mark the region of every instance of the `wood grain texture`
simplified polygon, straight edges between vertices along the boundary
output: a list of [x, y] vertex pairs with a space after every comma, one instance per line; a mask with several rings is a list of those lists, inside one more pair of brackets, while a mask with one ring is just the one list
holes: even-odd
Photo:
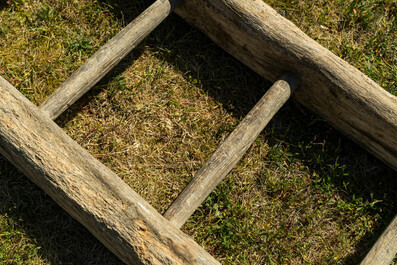
[[387, 228], [382, 234], [372, 248], [365, 258], [359, 265], [388, 265], [392, 263], [394, 257], [396, 257], [397, 251], [397, 214]]
[[16, 166], [23, 173], [46, 192], [58, 204], [82, 224], [109, 249], [127, 264], [220, 264], [189, 237], [173, 226], [150, 205], [109, 169], [92, 156], [83, 148], [69, 137], [48, 117], [44, 114], [9, 83], [0, 77], [0, 153]]
[[175, 227], [180, 228], [206, 198], [233, 168], [242, 157], [260, 133], [265, 127], [271, 119], [290, 97], [299, 84], [299, 78], [290, 72], [281, 76], [281, 78], [276, 82], [272, 86], [215, 152], [212, 156], [196, 174], [191, 181], [169, 208], [164, 215]]
[[51, 119], [55, 119], [64, 111], [90, 89], [147, 36], [151, 32], [169, 15], [180, 0], [158, 0], [153, 4], [109, 41], [103, 46], [91, 57], [69, 78], [48, 98], [43, 103], [39, 108], [48, 115]]
[[397, 97], [390, 94], [361, 72], [307, 36], [291, 22], [280, 15], [261, 0], [186, 0], [174, 11], [191, 24], [197, 27], [212, 39], [217, 44], [249, 67], [268, 80], [274, 81], [285, 71], [290, 71], [298, 74], [302, 80], [302, 84], [299, 90], [295, 94], [294, 98], [312, 111], [319, 114], [333, 126], [397, 171]]

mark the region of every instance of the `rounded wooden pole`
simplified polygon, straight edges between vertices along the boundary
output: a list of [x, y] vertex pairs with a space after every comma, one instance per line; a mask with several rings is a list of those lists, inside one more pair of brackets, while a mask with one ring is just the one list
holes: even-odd
[[246, 152], [253, 142], [271, 119], [290, 97], [299, 84], [299, 78], [292, 74], [288, 73], [283, 75], [267, 92], [240, 123], [236, 128], [221, 145], [212, 156], [196, 174], [192, 180], [171, 205], [164, 215], [175, 227], [180, 228], [218, 184], [219, 184]]
[[180, 0], [158, 0], [148, 8], [134, 20], [103, 46], [91, 57], [69, 78], [48, 98], [42, 104], [40, 107], [41, 110], [54, 120], [64, 111], [90, 89], [107, 73], [133, 49], [151, 32], [171, 13]]
[[382, 234], [372, 248], [365, 258], [359, 265], [387, 265], [391, 264], [397, 253], [397, 215], [396, 215], [385, 231]]
[[211, 255], [206, 252], [192, 239], [173, 226], [149, 204], [108, 168], [92, 156], [87, 151], [71, 138], [49, 118], [5, 80], [0, 77], [0, 153], [29, 178], [40, 187], [59, 205], [83, 225], [108, 248], [123, 261], [128, 264], [219, 264]]

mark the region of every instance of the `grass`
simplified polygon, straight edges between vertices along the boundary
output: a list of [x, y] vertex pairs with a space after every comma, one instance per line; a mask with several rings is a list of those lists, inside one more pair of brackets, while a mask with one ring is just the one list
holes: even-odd
[[[397, 186], [394, 172], [339, 133], [318, 116], [292, 101], [284, 106], [221, 185], [215, 190], [182, 228], [221, 262], [227, 264], [356, 264], [362, 259], [396, 212]], [[269, 84], [221, 50], [204, 36], [175, 16], [171, 16], [94, 88], [56, 121], [68, 134], [114, 171], [157, 209], [163, 213], [204, 162], [210, 156], [267, 89]], [[0, 73], [33, 102], [39, 104], [104, 43], [148, 6], [152, 1], [84, 1], [19, 0], [3, 3], [0, 8]], [[0, 264], [120, 264], [118, 260], [79, 224], [71, 218], [40, 190], [5, 160], [0, 157]], [[364, 72], [388, 91], [396, 95], [396, 31], [396, 5], [394, 1], [272, 1], [268, 2], [313, 38]]]
[[397, 25], [396, 19], [397, 11], [397, 3], [393, 0], [358, 0], [344, 1], [338, 0], [328, 1], [324, 0], [318, 1], [313, 0], [303, 1], [298, 0], [288, 1], [279, 1], [269, 0], [268, 3], [277, 8], [279, 12], [294, 22], [311, 37], [347, 61], [373, 79], [385, 89], [396, 96], [397, 92], [397, 86], [396, 82], [397, 72], [397, 41], [396, 43]]

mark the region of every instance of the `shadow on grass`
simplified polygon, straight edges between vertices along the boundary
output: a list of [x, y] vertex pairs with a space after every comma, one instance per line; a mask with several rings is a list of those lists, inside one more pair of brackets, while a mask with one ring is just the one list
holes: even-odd
[[1, 1], [0, 2], [0, 10], [2, 10], [9, 7], [10, 5], [9, 1], [10, 2], [11, 1], [3, 0]]
[[[290, 101], [282, 109], [263, 132], [268, 139], [270, 145], [280, 143], [280, 140], [289, 144], [292, 153], [296, 154], [296, 159], [301, 161], [319, 176], [328, 176], [324, 181], [329, 181], [339, 189], [344, 190], [345, 175], [352, 184], [350, 190], [346, 190], [342, 196], [349, 201], [354, 195], [370, 201], [383, 200], [379, 205], [381, 221], [377, 224], [373, 235], [365, 235], [356, 247], [356, 252], [351, 254], [343, 263], [354, 264], [360, 261], [390, 221], [397, 209], [395, 203], [397, 187], [394, 172], [368, 153], [346, 138], [313, 113]], [[260, 77], [224, 52], [202, 34], [188, 26], [184, 21], [173, 14], [145, 40], [145, 44], [158, 51], [157, 56], [173, 65], [184, 73], [186, 79], [200, 82], [202, 89], [236, 116], [242, 118], [254, 105], [270, 85]], [[37, 187], [23, 176], [10, 164], [0, 158], [0, 184], [3, 188], [0, 197], [0, 211], [7, 214], [43, 248], [38, 252], [52, 264], [122, 264], [119, 260], [114, 256], [84, 228], [67, 214]], [[58, 124], [62, 125], [76, 114], [90, 97], [94, 96], [101, 88], [113, 78], [123, 72], [139, 55], [139, 48], [120, 63], [118, 67], [106, 76], [92, 91], [58, 119]], [[129, 1], [102, 1], [104, 6], [108, 6], [115, 15], [127, 23], [133, 20], [143, 8], [148, 6], [153, 1], [141, 1], [133, 7]], [[335, 170], [340, 173], [330, 177], [330, 166], [337, 161], [346, 168]], [[302, 145], [314, 144], [323, 143], [307, 152], [302, 152]], [[324, 145], [327, 149], [325, 153]]]

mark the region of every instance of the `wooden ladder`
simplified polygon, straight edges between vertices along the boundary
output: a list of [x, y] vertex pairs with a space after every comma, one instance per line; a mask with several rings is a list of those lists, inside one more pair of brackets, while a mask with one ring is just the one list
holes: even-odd
[[[197, 173], [187, 186], [172, 204], [163, 216], [179, 229], [238, 162], [271, 119], [290, 97], [300, 82], [298, 77], [292, 73], [285, 73], [280, 78], [259, 101], [231, 134]], [[178, 0], [166, 1], [158, 0], [102, 47], [90, 58], [46, 100], [40, 107], [42, 111], [54, 120], [98, 82], [104, 76], [166, 18], [177, 4]]]
[[291, 96], [300, 83], [299, 77], [292, 73], [286, 72], [272, 86], [198, 172], [165, 213], [163, 217], [142, 198], [128, 187], [123, 181], [70, 138], [51, 120], [55, 119], [91, 88], [170, 14], [177, 5], [180, 0], [158, 0], [93, 55], [38, 108], [26, 99], [4, 79], [0, 77], [0, 105], [7, 105], [7, 109], [0, 106], [0, 152], [34, 182], [47, 192], [55, 201], [80, 222], [107, 247], [127, 264], [217, 264], [219, 263], [179, 229], [229, 172], [241, 158], [270, 120]]

